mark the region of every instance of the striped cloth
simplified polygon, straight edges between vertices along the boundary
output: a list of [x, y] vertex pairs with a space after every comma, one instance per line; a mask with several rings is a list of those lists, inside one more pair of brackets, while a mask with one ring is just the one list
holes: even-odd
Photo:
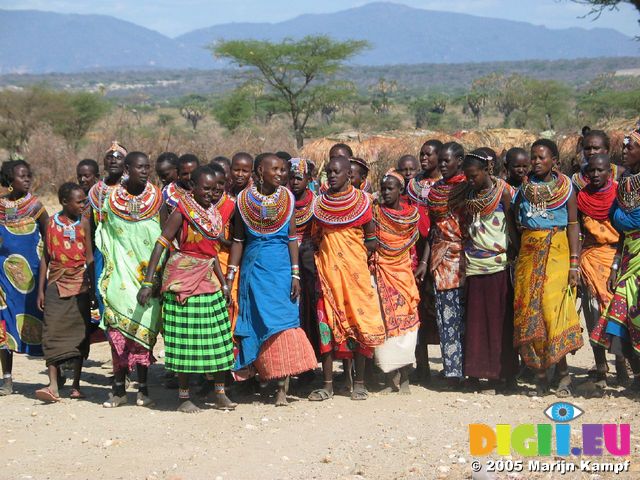
[[211, 373], [230, 370], [234, 364], [233, 345], [227, 308], [222, 292], [220, 291], [213, 294], [202, 294], [189, 297], [184, 305], [179, 303], [174, 293], [165, 291], [163, 307], [165, 349], [166, 355], [164, 367], [171, 371], [181, 373]]
[[278, 333], [272, 336], [263, 343], [258, 357], [254, 363], [261, 381], [266, 381], [296, 375], [316, 368], [317, 364], [315, 353], [304, 332], [301, 328], [291, 328]]

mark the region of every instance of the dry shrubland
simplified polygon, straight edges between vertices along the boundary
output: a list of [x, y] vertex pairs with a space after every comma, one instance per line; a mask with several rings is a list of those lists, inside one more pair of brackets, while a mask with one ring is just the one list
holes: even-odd
[[[312, 159], [319, 168], [323, 165], [330, 147], [337, 142], [348, 143], [353, 149], [355, 155], [367, 159], [372, 166], [373, 179], [394, 165], [398, 158], [406, 153], [416, 155], [424, 141], [435, 137], [443, 142], [458, 141], [468, 150], [484, 146], [492, 147], [499, 155], [515, 145], [527, 149], [538, 136], [536, 132], [514, 129], [491, 129], [472, 131], [444, 132], [417, 130], [392, 131], [378, 134], [350, 132], [317, 139], [309, 139], [299, 152], [295, 147], [295, 141], [286, 118], [277, 116], [268, 124], [240, 127], [231, 134], [209, 117], [204, 118], [195, 130], [177, 119], [166, 125], [159, 125], [156, 115], [137, 115], [124, 108], [116, 108], [87, 134], [77, 151], [48, 127], [40, 127], [32, 136], [24, 152], [25, 158], [32, 164], [36, 177], [35, 190], [41, 195], [52, 195], [61, 183], [75, 179], [75, 165], [83, 158], [95, 158], [101, 166], [104, 153], [113, 140], [117, 140], [129, 149], [143, 151], [153, 160], [163, 151], [172, 151], [178, 154], [192, 153], [207, 161], [218, 155], [230, 156], [239, 151], [246, 151], [254, 155], [261, 152], [282, 150]], [[555, 138], [560, 148], [562, 168], [567, 169], [575, 156], [575, 148], [578, 136], [574, 134], [566, 135], [558, 134]], [[611, 138], [613, 160], [620, 162], [623, 134], [629, 127], [619, 122], [607, 130]]]

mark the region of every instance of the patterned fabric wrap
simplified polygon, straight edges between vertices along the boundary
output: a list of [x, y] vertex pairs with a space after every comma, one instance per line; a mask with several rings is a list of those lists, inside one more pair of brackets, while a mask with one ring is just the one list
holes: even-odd
[[163, 333], [166, 354], [165, 365], [168, 370], [181, 373], [211, 373], [230, 370], [234, 364], [233, 345], [229, 319], [225, 301], [222, 292], [207, 294], [201, 294], [189, 297], [184, 304], [178, 300], [177, 296], [171, 292], [164, 292], [163, 315], [164, 320]]
[[315, 256], [317, 269], [321, 287], [326, 315], [326, 322], [329, 326], [335, 341], [339, 344], [350, 338], [365, 347], [374, 347], [383, 343], [385, 338], [385, 330], [376, 289], [372, 282], [367, 263], [367, 252], [364, 243], [363, 229], [359, 227], [349, 228], [324, 228], [321, 234], [322, 238], [319, 249]]
[[464, 375], [463, 371], [464, 339], [464, 288], [456, 288], [445, 290], [435, 290], [435, 297], [436, 317], [440, 338], [440, 344], [443, 361], [443, 370], [446, 378], [462, 378]]
[[545, 369], [555, 364], [568, 354], [577, 350], [583, 345], [579, 318], [575, 306], [575, 297], [571, 295], [568, 284], [569, 254], [568, 241], [566, 231], [550, 230], [525, 230], [522, 235], [520, 250], [515, 270], [514, 345], [520, 349], [520, 353], [527, 365], [533, 369]]
[[505, 212], [502, 203], [490, 214], [481, 216], [471, 223], [469, 227], [469, 236], [465, 244], [466, 276], [497, 273], [507, 268], [507, 255], [508, 241]]
[[156, 361], [150, 350], [139, 343], [127, 337], [119, 330], [112, 328], [107, 328], [107, 334], [111, 349], [113, 368], [114, 372], [118, 372], [123, 370], [131, 372], [135, 370], [137, 365], [148, 367]]
[[28, 215], [11, 220], [4, 215], [0, 216], [0, 320], [5, 321], [6, 337], [0, 348], [35, 356], [43, 355], [41, 344], [42, 340], [43, 316], [36, 306], [38, 277], [43, 246], [37, 220], [44, 210], [35, 197], [29, 197], [36, 201], [29, 210], [34, 216]]
[[154, 346], [161, 321], [161, 309], [158, 297], [152, 297], [145, 306], [138, 305], [136, 298], [142, 282], [145, 278], [148, 261], [157, 239], [162, 234], [158, 214], [145, 220], [129, 221], [114, 213], [109, 202], [105, 202], [102, 211], [103, 220], [96, 230], [96, 244], [104, 257], [104, 267], [98, 282], [98, 286], [104, 302], [105, 308], [101, 323], [103, 329], [115, 329], [127, 338], [138, 343], [146, 349], [150, 349]]
[[[65, 228], [56, 223], [55, 217], [51, 217], [47, 225], [46, 243], [47, 251], [50, 257], [48, 277], [49, 284], [55, 283], [61, 298], [67, 298], [88, 290], [88, 280], [85, 274], [86, 270], [85, 233], [81, 223], [72, 227], [75, 240], [71, 239]], [[58, 219], [68, 225], [68, 219]]]
[[591, 343], [610, 348], [611, 336], [617, 336], [630, 343], [636, 353], [640, 355], [640, 229], [625, 232], [625, 236], [621, 264], [612, 299], [597, 325], [591, 334]]

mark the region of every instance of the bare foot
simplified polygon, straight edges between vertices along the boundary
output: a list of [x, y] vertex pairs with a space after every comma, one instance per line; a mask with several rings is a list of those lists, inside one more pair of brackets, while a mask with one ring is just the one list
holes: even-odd
[[227, 397], [225, 393], [218, 393], [214, 395], [214, 405], [216, 409], [223, 410], [233, 410], [237, 407], [237, 403], [233, 402]]
[[276, 407], [287, 406], [288, 402], [286, 396], [286, 392], [283, 390], [278, 390], [276, 394], [275, 401], [275, 405]]
[[403, 381], [402, 381], [399, 388], [399, 394], [402, 395], [409, 395], [411, 394], [410, 383], [408, 379], [407, 379]]
[[181, 403], [177, 409], [178, 412], [186, 413], [191, 414], [196, 414], [201, 412], [202, 410], [189, 400], [186, 400]]
[[393, 393], [398, 392], [400, 388], [400, 372], [398, 370], [386, 373], [386, 382], [387, 386], [379, 392], [382, 395], [387, 395]]
[[13, 391], [13, 384], [11, 379], [5, 379], [2, 386], [0, 388], [0, 396], [12, 395]]

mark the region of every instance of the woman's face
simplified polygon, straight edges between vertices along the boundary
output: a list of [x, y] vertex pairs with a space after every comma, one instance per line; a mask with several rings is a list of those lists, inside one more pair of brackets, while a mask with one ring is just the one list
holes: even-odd
[[447, 180], [453, 177], [459, 172], [462, 161], [462, 158], [456, 158], [450, 150], [441, 151], [438, 157], [438, 165], [441, 173], [444, 179]]
[[590, 185], [596, 188], [601, 188], [606, 185], [610, 177], [611, 170], [610, 163], [603, 158], [599, 157], [597, 158], [590, 158], [585, 171], [586, 175], [589, 179]]
[[587, 160], [596, 154], [607, 154], [608, 150], [605, 145], [603, 138], [598, 135], [592, 135], [586, 137], [583, 141], [583, 154], [586, 160]]
[[128, 181], [131, 186], [145, 186], [148, 180], [150, 172], [150, 162], [148, 157], [139, 155], [133, 158], [130, 165], [124, 169], [128, 175], [129, 179]]
[[623, 150], [623, 165], [630, 170], [635, 173], [640, 170], [640, 145], [632, 139], [624, 145]]
[[263, 159], [258, 169], [259, 178], [261, 178], [264, 186], [271, 188], [276, 188], [281, 185], [282, 178], [285, 173], [284, 161], [278, 157], [274, 156], [269, 156]]
[[364, 175], [363, 170], [360, 165], [355, 163], [351, 163], [350, 168], [351, 177], [354, 187], [360, 189], [366, 178], [366, 175]]
[[475, 164], [472, 164], [464, 168], [464, 173], [467, 180], [472, 189], [477, 192], [481, 190], [486, 187], [490, 177], [487, 169]]
[[[195, 201], [205, 209], [209, 208], [215, 201], [215, 191], [219, 188], [217, 179], [222, 176], [207, 173], [200, 175], [197, 182], [194, 181], [192, 193]], [[224, 191], [224, 180], [222, 183], [222, 191]]]
[[93, 185], [98, 181], [98, 177], [96, 173], [92, 167], [88, 165], [83, 165], [78, 167], [76, 172], [77, 174], [77, 179], [78, 183], [87, 194]]
[[309, 178], [305, 175], [301, 175], [297, 174], [291, 175], [290, 173], [289, 178], [289, 187], [293, 194], [297, 196], [302, 194], [307, 188], [309, 182]]
[[534, 175], [539, 178], [545, 177], [553, 168], [555, 164], [555, 159], [551, 151], [548, 147], [541, 145], [534, 146], [531, 151], [531, 170]]
[[334, 192], [342, 191], [348, 183], [350, 179], [350, 162], [344, 157], [334, 157], [329, 163], [325, 169], [327, 176], [327, 182], [331, 191]]
[[32, 174], [30, 169], [23, 165], [19, 165], [14, 167], [13, 174], [13, 179], [11, 183], [11, 186], [16, 194], [24, 195], [28, 193], [32, 185]]
[[247, 159], [242, 157], [233, 161], [231, 167], [231, 176], [232, 185], [238, 189], [242, 189], [246, 187], [251, 177], [252, 170], [252, 166], [251, 162]]
[[438, 153], [434, 145], [423, 145], [420, 151], [420, 163], [423, 171], [429, 172], [438, 167]]
[[404, 177], [405, 183], [415, 177], [418, 171], [418, 163], [415, 157], [405, 157], [398, 162], [398, 167], [397, 171]]
[[68, 199], [62, 202], [63, 211], [69, 216], [76, 218], [81, 216], [86, 206], [87, 197], [83, 190], [79, 189], [75, 189], [71, 191]]
[[383, 202], [386, 207], [392, 207], [397, 203], [403, 187], [396, 178], [392, 177], [386, 177], [381, 181], [380, 188], [380, 194], [382, 198]]
[[526, 156], [522, 154], [517, 156], [514, 160], [509, 163], [507, 167], [510, 178], [518, 181], [522, 182], [525, 177], [528, 173], [530, 169], [530, 164], [529, 160]]
[[104, 161], [104, 169], [107, 173], [109, 177], [113, 178], [117, 178], [123, 174], [124, 168], [124, 157], [121, 153], [116, 151], [117, 152], [110, 152], [105, 156]]
[[213, 174], [215, 181], [215, 187], [212, 194], [212, 202], [217, 203], [222, 197], [225, 191], [226, 181], [226, 176], [220, 173]]

